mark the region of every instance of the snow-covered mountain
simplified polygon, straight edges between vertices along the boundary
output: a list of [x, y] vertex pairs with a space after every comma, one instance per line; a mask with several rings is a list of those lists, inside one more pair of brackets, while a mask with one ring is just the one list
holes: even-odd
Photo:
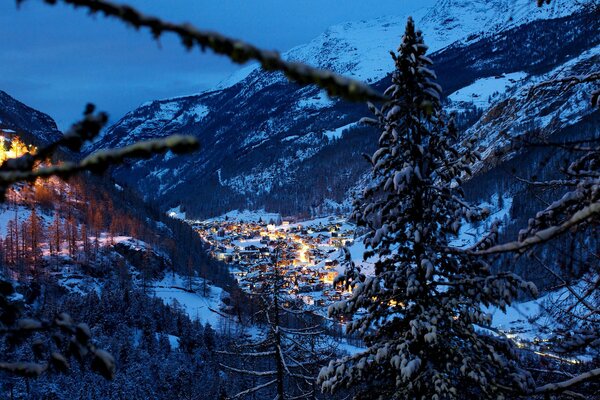
[[[264, 208], [285, 214], [310, 212], [317, 208], [335, 208], [347, 199], [348, 193], [366, 170], [361, 154], [372, 150], [375, 140], [373, 131], [356, 126], [355, 121], [368, 114], [367, 106], [330, 99], [315, 87], [298, 87], [277, 73], [266, 73], [254, 66], [247, 66], [213, 90], [190, 96], [149, 102], [131, 112], [109, 129], [91, 149], [125, 145], [137, 140], [177, 133], [194, 134], [202, 141], [202, 151], [183, 158], [163, 157], [137, 162], [115, 171], [115, 178], [140, 190], [148, 199], [157, 200], [166, 209], [182, 204], [191, 216], [211, 216], [235, 208]], [[587, 87], [583, 86], [564, 92], [559, 88], [546, 87], [542, 96], [528, 96], [528, 87], [546, 78], [572, 71], [583, 73], [598, 69], [599, 19], [582, 5], [568, 0], [554, 1], [550, 7], [537, 8], [532, 0], [441, 0], [433, 7], [412, 13], [418, 28], [422, 30], [432, 55], [439, 81], [449, 95], [449, 108], [472, 117], [464, 120], [468, 135], [477, 135], [485, 146], [504, 144], [496, 137], [499, 129], [517, 134], [525, 126], [554, 132], [579, 121], [592, 111], [584, 106]], [[388, 74], [393, 67], [388, 51], [397, 48], [407, 16], [389, 17], [334, 26], [309, 43], [290, 50], [283, 56], [364, 80], [381, 89], [385, 88]], [[484, 101], [478, 95], [482, 85], [489, 91]], [[558, 100], [547, 102], [552, 93], [559, 93]], [[535, 117], [542, 108], [542, 118]]]
[[532, 131], [538, 131], [547, 137], [559, 132], [569, 126], [575, 125], [593, 114], [597, 114], [597, 109], [590, 107], [590, 95], [594, 89], [595, 84], [566, 85], [562, 83], [540, 86], [536, 86], [541, 82], [545, 82], [572, 76], [582, 76], [600, 70], [600, 44], [544, 74], [526, 76], [513, 83], [509, 89], [509, 95], [500, 97], [497, 101], [493, 101], [481, 118], [471, 127], [466, 131], [466, 136], [476, 136], [481, 147], [483, 158], [489, 160], [495, 157], [495, 151], [510, 144], [510, 138]]
[[[391, 50], [396, 48], [403, 33], [408, 15], [393, 15], [365, 21], [350, 22], [334, 26], [307, 44], [298, 46], [283, 54], [285, 59], [303, 62], [371, 83], [384, 78], [390, 71], [390, 62], [385, 56]], [[430, 52], [434, 52], [456, 42], [469, 43], [479, 39], [487, 34], [494, 33], [535, 20], [551, 19], [571, 15], [578, 9], [573, 1], [563, 0], [553, 2], [551, 6], [542, 8], [537, 7], [529, 0], [440, 0], [434, 7], [418, 9], [410, 14], [415, 21], [416, 25], [425, 35]], [[260, 71], [259, 67], [253, 65], [243, 69], [220, 84], [218, 88], [224, 88], [239, 82], [250, 75], [269, 76]], [[278, 79], [285, 80], [279, 74]]]

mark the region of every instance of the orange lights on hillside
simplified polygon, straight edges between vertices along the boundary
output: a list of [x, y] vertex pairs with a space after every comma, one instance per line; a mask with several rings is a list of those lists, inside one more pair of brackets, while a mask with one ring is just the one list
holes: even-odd
[[7, 134], [6, 132], [0, 131], [0, 164], [4, 162], [9, 159], [17, 158], [27, 153], [35, 153], [37, 150], [35, 146], [29, 145], [29, 146], [22, 142], [19, 137], [11, 134]]

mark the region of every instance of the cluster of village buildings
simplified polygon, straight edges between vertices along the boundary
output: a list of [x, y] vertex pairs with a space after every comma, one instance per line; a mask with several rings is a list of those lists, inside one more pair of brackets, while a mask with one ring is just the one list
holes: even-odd
[[198, 222], [193, 227], [208, 246], [213, 257], [230, 265], [242, 289], [250, 293], [258, 293], [266, 283], [265, 274], [272, 271], [275, 264], [282, 281], [282, 288], [290, 297], [301, 301], [307, 308], [321, 309], [344, 296], [342, 288], [334, 286], [334, 281], [343, 268], [339, 263], [340, 248], [347, 244], [351, 244], [354, 236], [354, 227], [342, 219], [333, 217], [304, 222], [283, 221], [279, 224], [262, 221], [248, 221], [220, 219]]

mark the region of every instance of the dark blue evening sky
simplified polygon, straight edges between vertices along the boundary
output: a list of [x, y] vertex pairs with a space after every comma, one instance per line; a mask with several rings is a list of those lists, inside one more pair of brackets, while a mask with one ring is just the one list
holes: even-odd
[[[137, 32], [114, 20], [88, 16], [86, 12], [61, 5], [51, 7], [43, 4], [41, 0], [28, 0], [18, 9], [13, 1], [5, 0], [0, 3], [0, 88], [19, 100], [52, 116], [63, 129], [78, 118], [86, 102], [93, 101], [100, 109], [109, 111], [112, 122], [144, 101], [199, 92], [216, 84], [239, 67], [223, 57], [195, 52], [188, 54], [174, 37], [164, 37], [158, 45], [147, 32]], [[146, 0], [131, 0], [127, 2], [145, 12], [178, 22], [190, 22], [200, 28], [216, 30], [228, 36], [240, 37], [261, 47], [282, 51], [309, 41], [331, 25], [347, 21], [368, 19], [387, 14], [400, 15], [414, 9], [432, 4], [435, 0], [380, 0], [376, 2], [353, 0]]]

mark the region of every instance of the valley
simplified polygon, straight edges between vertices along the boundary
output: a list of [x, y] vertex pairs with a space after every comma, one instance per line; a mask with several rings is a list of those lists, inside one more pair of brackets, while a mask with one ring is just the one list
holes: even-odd
[[246, 220], [233, 220], [216, 218], [209, 221], [191, 222], [194, 229], [206, 244], [212, 257], [228, 264], [241, 289], [249, 293], [260, 293], [263, 285], [268, 283], [263, 281], [262, 274], [276, 267], [283, 278], [282, 289], [290, 303], [302, 304], [303, 308], [327, 317], [327, 309], [330, 304], [350, 294], [334, 284], [334, 280], [344, 271], [338, 259], [343, 246], [351, 246], [354, 242], [354, 226], [339, 217], [332, 216], [310, 221], [297, 221], [283, 220], [278, 224], [260, 219], [254, 222]]
[[[72, 5], [148, 33], [168, 50], [175, 42], [186, 50], [210, 50], [235, 62], [253, 62], [219, 83], [208, 74], [209, 88], [182, 71], [190, 95], [152, 98], [115, 119], [87, 104], [82, 119], [61, 133], [51, 117], [0, 91], [0, 266], [0, 400], [125, 399], [205, 400], [432, 399], [528, 399], [597, 398], [600, 369], [600, 237], [599, 233], [600, 21], [596, 0], [535, 2], [531, 0], [438, 0], [405, 14], [335, 23], [320, 34], [280, 54], [211, 31], [138, 13], [135, 8], [96, 0], [58, 0], [39, 6]], [[114, 64], [147, 62], [142, 43]], [[129, 93], [94, 75], [115, 97]], [[67, 41], [61, 47], [65, 52], [78, 43]], [[182, 85], [153, 78], [162, 85]]]

